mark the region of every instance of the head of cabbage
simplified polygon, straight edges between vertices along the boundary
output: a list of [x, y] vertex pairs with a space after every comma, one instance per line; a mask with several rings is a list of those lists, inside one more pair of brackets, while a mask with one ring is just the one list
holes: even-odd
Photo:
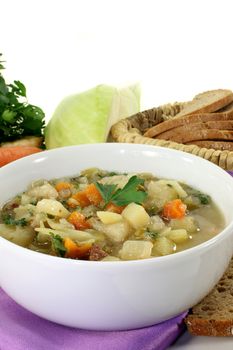
[[122, 118], [125, 118], [140, 111], [140, 90], [138, 85], [120, 89], [106, 85], [98, 85], [96, 87], [84, 92], [66, 97], [57, 107], [51, 119], [45, 129], [45, 144], [47, 149], [80, 144], [106, 142], [109, 131], [112, 125]]

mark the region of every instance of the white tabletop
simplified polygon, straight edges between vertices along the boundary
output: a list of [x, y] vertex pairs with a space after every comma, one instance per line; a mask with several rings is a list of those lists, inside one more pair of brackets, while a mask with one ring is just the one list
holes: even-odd
[[185, 349], [192, 350], [232, 350], [233, 348], [233, 338], [231, 337], [205, 337], [193, 336], [191, 335], [187, 332], [185, 332], [173, 345], [168, 348], [170, 350], [187, 350]]

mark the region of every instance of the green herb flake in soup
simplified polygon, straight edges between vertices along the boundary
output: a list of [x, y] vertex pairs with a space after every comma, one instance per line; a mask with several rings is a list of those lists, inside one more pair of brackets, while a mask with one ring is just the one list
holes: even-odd
[[82, 171], [80, 175], [74, 177], [49, 180], [42, 180], [32, 183], [25, 192], [17, 196], [3, 206], [1, 212], [0, 235], [5, 238], [15, 243], [35, 251], [63, 258], [100, 261], [114, 261], [144, 259], [172, 254], [192, 247], [202, 243], [216, 235], [224, 228], [224, 219], [222, 214], [210, 196], [178, 181], [167, 179], [159, 179], [152, 175], [143, 173], [135, 174], [120, 173], [92, 168]]

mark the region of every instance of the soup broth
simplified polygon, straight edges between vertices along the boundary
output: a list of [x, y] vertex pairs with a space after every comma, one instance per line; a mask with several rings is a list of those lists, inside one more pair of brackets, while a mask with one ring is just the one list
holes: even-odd
[[49, 180], [39, 180], [31, 184], [26, 191], [18, 195], [3, 206], [1, 212], [0, 235], [5, 238], [17, 244], [34, 251], [64, 258], [98, 261], [114, 261], [143, 259], [172, 254], [200, 244], [218, 234], [225, 227], [224, 218], [217, 206], [208, 195], [178, 181], [167, 179], [161, 179], [147, 173], [123, 174], [92, 168], [82, 171], [79, 176]]

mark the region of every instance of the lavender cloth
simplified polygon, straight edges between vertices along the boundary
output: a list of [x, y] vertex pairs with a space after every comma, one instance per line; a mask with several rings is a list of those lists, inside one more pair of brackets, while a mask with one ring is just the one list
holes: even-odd
[[0, 350], [164, 350], [177, 338], [184, 328], [183, 320], [186, 314], [186, 312], [174, 318], [160, 324], [149, 327], [136, 330], [115, 332], [105, 332], [89, 331], [71, 328], [63, 326], [50, 322], [39, 317], [26, 310], [17, 304], [0, 288]]

